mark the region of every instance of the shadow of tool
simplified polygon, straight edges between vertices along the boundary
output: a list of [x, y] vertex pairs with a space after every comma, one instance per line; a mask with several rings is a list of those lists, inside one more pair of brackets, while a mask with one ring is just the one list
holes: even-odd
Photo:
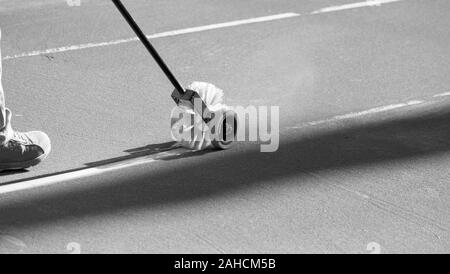
[[[93, 162], [85, 163], [83, 167], [61, 171], [61, 172], [50, 173], [37, 176], [20, 179], [3, 183], [0, 185], [8, 185], [53, 176], [60, 175], [83, 170], [90, 168], [103, 168], [118, 167], [122, 165], [126, 165], [140, 158], [150, 159], [166, 161], [179, 159], [198, 156], [215, 151], [211, 149], [200, 151], [194, 151], [183, 148], [175, 142], [165, 142], [167, 143], [153, 144], [136, 148], [130, 149], [123, 151], [129, 155], [127, 155]], [[0, 177], [3, 176], [15, 175], [29, 172], [26, 170], [16, 170], [12, 171], [5, 171], [0, 173]]]
[[[179, 159], [190, 157], [199, 156], [214, 151], [212, 150], [197, 151], [193, 151], [186, 149], [182, 149], [182, 147], [175, 142], [165, 142], [167, 143], [153, 144], [136, 148], [125, 150], [124, 152], [129, 154], [129, 155], [88, 163], [84, 164], [88, 167], [95, 167], [99, 168], [103, 167], [107, 167], [113, 164], [120, 163], [125, 163], [129, 160], [131, 160], [144, 157], [149, 158], [156, 160], [163, 160], [165, 161]], [[175, 150], [183, 150], [179, 153], [168, 153]]]

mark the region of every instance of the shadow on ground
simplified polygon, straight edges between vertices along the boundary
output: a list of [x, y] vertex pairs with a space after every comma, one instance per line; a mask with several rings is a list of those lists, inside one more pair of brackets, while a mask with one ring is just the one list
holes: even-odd
[[[217, 196], [250, 188], [256, 188], [264, 184], [275, 184], [279, 178], [296, 176], [300, 184], [302, 174], [336, 168], [343, 168], [356, 165], [373, 164], [385, 161], [393, 161], [449, 151], [450, 147], [450, 111], [445, 108], [439, 110], [409, 117], [328, 131], [295, 139], [286, 143], [282, 143], [277, 153], [261, 153], [256, 149], [244, 152], [230, 152], [206, 155], [206, 160], [186, 161], [175, 170], [154, 170], [142, 171], [130, 179], [124, 179], [125, 176], [110, 177], [110, 182], [103, 184], [93, 184], [88, 188], [84, 188], [47, 194], [43, 197], [32, 197], [25, 202], [17, 202], [0, 205], [0, 226], [11, 227], [29, 226], [67, 218], [73, 218], [99, 215], [125, 209], [139, 208], [144, 209]], [[128, 152], [135, 153], [148, 153], [148, 146], [147, 151], [141, 148]], [[93, 164], [97, 165], [119, 160], [114, 159]], [[56, 210], [38, 210], [42, 207]]]
[[[52, 173], [10, 181], [5, 183], [0, 184], [0, 186], [9, 185], [22, 182], [70, 173], [73, 172], [95, 167], [98, 168], [114, 166], [119, 166], [126, 163], [131, 160], [144, 157], [147, 158], [166, 161], [198, 156], [213, 152], [213, 150], [193, 151], [185, 150], [187, 151], [181, 154], [165, 155], [164, 152], [170, 152], [181, 147], [174, 142], [165, 142], [167, 143], [153, 144], [123, 151], [129, 155], [127, 155], [108, 159], [84, 164], [84, 167], [66, 170], [59, 172]], [[0, 172], [0, 177], [2, 176], [6, 177], [10, 175], [13, 175], [30, 172], [24, 168], [23, 170], [13, 170]]]

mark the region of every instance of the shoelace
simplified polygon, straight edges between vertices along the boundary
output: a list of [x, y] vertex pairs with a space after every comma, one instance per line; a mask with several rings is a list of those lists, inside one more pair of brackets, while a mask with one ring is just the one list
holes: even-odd
[[23, 144], [29, 144], [30, 142], [30, 141], [26, 136], [26, 135], [20, 132], [15, 131], [13, 137], [10, 141], [14, 141], [19, 142]]
[[26, 149], [24, 145], [30, 144], [30, 140], [26, 137], [26, 135], [20, 132], [14, 132], [13, 136], [14, 137], [10, 139], [6, 147], [3, 147], [3, 149], [7, 149], [15, 151], [20, 151], [20, 153], [24, 153], [25, 149]]
[[24, 134], [22, 132], [14, 131], [14, 134], [12, 140], [11, 138], [11, 142], [13, 140], [21, 143], [25, 145], [31, 144], [30, 143], [30, 139]]
[[26, 145], [30, 143], [30, 141], [26, 136], [26, 135], [20, 132], [14, 132], [13, 136], [14, 137], [9, 140], [7, 147], [9, 147], [9, 149], [15, 150], [19, 150], [22, 154], [25, 150], [25, 146], [23, 145]]
[[23, 153], [25, 150], [25, 146], [24, 146], [26, 143], [23, 137], [21, 136], [14, 136], [14, 138], [9, 140], [5, 145], [1, 146], [0, 147], [0, 153], [3, 151], [20, 151], [20, 153]]

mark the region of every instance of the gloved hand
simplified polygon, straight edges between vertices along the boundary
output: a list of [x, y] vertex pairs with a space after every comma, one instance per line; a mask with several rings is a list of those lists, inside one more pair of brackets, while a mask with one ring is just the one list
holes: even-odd
[[[184, 136], [183, 140], [176, 140], [184, 147], [195, 150], [202, 150], [211, 146], [212, 142], [211, 141], [210, 129], [201, 118], [194, 110], [193, 104], [189, 101], [181, 100], [177, 107], [177, 113], [182, 113], [186, 119], [176, 120], [179, 117], [172, 117], [172, 133], [177, 132], [181, 129], [182, 132], [176, 136]], [[212, 84], [203, 82], [194, 82], [185, 89], [196, 91], [197, 92], [211, 112], [216, 112], [220, 110], [223, 110], [227, 107], [223, 104], [223, 91]]]

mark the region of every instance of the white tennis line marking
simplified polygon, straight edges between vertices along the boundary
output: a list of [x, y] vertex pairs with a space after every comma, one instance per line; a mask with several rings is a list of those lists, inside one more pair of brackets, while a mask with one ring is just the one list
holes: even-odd
[[[147, 38], [152, 39], [175, 36], [180, 35], [201, 32], [211, 30], [233, 27], [238, 26], [272, 21], [290, 18], [300, 16], [298, 13], [284, 13], [273, 15], [253, 18], [208, 25], [189, 28], [170, 31], [148, 35]], [[71, 51], [75, 51], [85, 49], [103, 47], [139, 41], [138, 37], [131, 37], [131, 38], [115, 40], [106, 42], [90, 43], [54, 48], [43, 50], [38, 50], [4, 57], [3, 60], [7, 60], [27, 57], [38, 56], [48, 54], [59, 53]]]
[[347, 4], [343, 5], [335, 6], [328, 7], [317, 10], [311, 13], [312, 14], [316, 14], [332, 12], [340, 11], [344, 10], [360, 8], [365, 7], [381, 6], [381, 5], [390, 3], [394, 2], [405, 1], [403, 0], [370, 0], [368, 1], [360, 2]]
[[433, 97], [443, 97], [450, 96], [450, 92], [444, 92], [446, 93], [442, 93], [434, 95]]
[[[279, 20], [301, 16], [299, 13], [289, 12], [290, 13], [285, 13], [260, 17], [227, 22], [189, 28], [170, 31], [148, 35], [147, 38], [152, 39], [175, 36], [180, 35], [200, 32], [244, 25]], [[14, 59], [52, 54], [87, 49], [103, 47], [140, 41], [137, 37], [130, 37], [132, 38], [121, 39], [103, 42], [81, 44], [48, 49], [31, 51], [18, 54], [5, 56], [3, 59], [4, 61]], [[324, 8], [311, 12], [310, 15], [332, 12], [365, 7], [376, 6], [393, 2], [406, 1], [404, 0], [371, 0], [367, 1], [354, 3], [337, 6], [333, 6]]]
[[67, 182], [72, 180], [86, 178], [117, 170], [133, 167], [159, 161], [167, 157], [180, 155], [191, 152], [190, 150], [179, 148], [170, 151], [158, 153], [153, 155], [136, 158], [97, 167], [88, 168], [76, 171], [61, 174], [17, 183], [4, 185], [0, 185], [0, 195], [10, 193], [38, 188], [57, 184]]
[[335, 116], [331, 118], [327, 119], [308, 122], [303, 124], [299, 126], [289, 127], [291, 129], [296, 129], [303, 128], [307, 126], [314, 126], [324, 124], [331, 123], [344, 120], [353, 119], [364, 116], [383, 112], [415, 105], [421, 104], [425, 102], [421, 100], [413, 100], [405, 103], [394, 104], [385, 106], [378, 107], [358, 112], [354, 112], [342, 115]]

